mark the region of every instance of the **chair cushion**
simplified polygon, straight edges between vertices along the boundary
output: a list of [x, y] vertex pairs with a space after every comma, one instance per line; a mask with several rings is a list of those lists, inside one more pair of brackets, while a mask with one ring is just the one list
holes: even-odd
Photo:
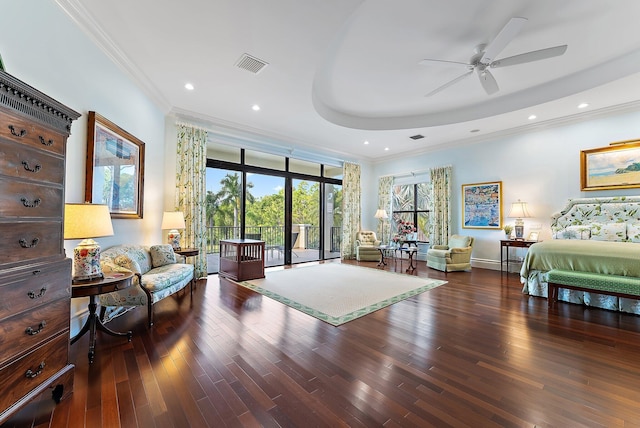
[[367, 246], [371, 246], [375, 245], [377, 239], [375, 233], [372, 232], [362, 231], [358, 233], [358, 240], [360, 241], [360, 245]]
[[169, 264], [176, 264], [176, 257], [174, 252], [172, 246], [168, 244], [162, 245], [154, 245], [150, 247], [149, 251], [151, 256], [152, 262], [152, 266], [155, 268], [163, 266]]
[[470, 242], [470, 238], [468, 236], [452, 235], [449, 239], [449, 248], [461, 248], [468, 247]]

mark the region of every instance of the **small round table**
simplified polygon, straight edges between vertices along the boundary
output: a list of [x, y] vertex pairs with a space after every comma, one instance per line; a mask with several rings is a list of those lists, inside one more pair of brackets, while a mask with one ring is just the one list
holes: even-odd
[[402, 247], [398, 249], [401, 253], [401, 258], [400, 256], [401, 264], [401, 268], [402, 266], [402, 253], [404, 252], [408, 254], [409, 267], [406, 270], [407, 273], [413, 272], [417, 267], [414, 263], [415, 261], [414, 256], [417, 252], [418, 251], [418, 247], [414, 246], [411, 246], [407, 247]]
[[93, 362], [95, 351], [96, 333], [96, 329], [100, 330], [112, 336], [126, 336], [130, 342], [133, 335], [131, 331], [122, 333], [113, 331], [104, 325], [97, 313], [97, 306], [96, 297], [102, 294], [123, 289], [130, 287], [132, 283], [133, 273], [109, 273], [102, 278], [86, 281], [81, 281], [72, 284], [72, 298], [85, 297], [90, 297], [89, 307], [89, 315], [85, 323], [77, 335], [71, 339], [71, 344], [73, 344], [86, 333], [90, 332], [89, 354], [88, 352], [89, 363]]

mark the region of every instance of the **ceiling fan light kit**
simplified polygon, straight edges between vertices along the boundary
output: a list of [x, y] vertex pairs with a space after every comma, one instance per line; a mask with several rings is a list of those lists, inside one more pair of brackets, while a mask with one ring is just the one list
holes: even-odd
[[428, 93], [425, 97], [430, 97], [459, 82], [475, 71], [483, 88], [487, 94], [491, 95], [499, 91], [498, 83], [489, 69], [517, 65], [541, 60], [563, 55], [567, 49], [567, 44], [528, 52], [500, 59], [494, 59], [517, 35], [528, 20], [521, 17], [513, 17], [489, 44], [479, 44], [474, 49], [474, 54], [468, 63], [447, 60], [433, 59], [425, 59], [419, 62], [420, 65], [427, 65], [441, 64], [466, 67], [467, 71], [463, 74], [447, 82]]

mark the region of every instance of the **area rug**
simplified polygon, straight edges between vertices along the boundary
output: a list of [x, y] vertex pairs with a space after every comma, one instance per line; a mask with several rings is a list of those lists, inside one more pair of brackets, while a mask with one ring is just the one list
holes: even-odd
[[241, 282], [241, 285], [298, 310], [335, 326], [340, 325], [446, 283], [446, 281], [422, 278], [379, 270], [337, 263], [326, 263], [311, 266], [267, 272], [265, 278]]

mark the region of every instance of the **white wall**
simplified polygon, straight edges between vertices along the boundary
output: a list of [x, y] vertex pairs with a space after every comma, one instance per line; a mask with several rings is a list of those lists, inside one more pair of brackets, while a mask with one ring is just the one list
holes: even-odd
[[[580, 150], [607, 146], [612, 142], [639, 138], [640, 112], [632, 112], [534, 131], [524, 134], [458, 147], [421, 154], [375, 165], [373, 178], [365, 182], [367, 186], [365, 193], [377, 194], [377, 177], [409, 171], [419, 171], [439, 166], [452, 165], [453, 172], [452, 189], [452, 232], [474, 236], [476, 240], [473, 253], [474, 266], [499, 269], [500, 251], [499, 241], [504, 235], [502, 231], [494, 230], [462, 229], [461, 188], [463, 184], [494, 181], [502, 181], [504, 222], [513, 224], [514, 220], [507, 217], [511, 203], [519, 199], [527, 202], [533, 218], [525, 219], [525, 238], [534, 226], [541, 227], [540, 239], [551, 239], [550, 216], [565, 207], [568, 198], [629, 195], [640, 195], [640, 189], [584, 192], [580, 190]], [[375, 199], [364, 212], [376, 212]]]
[[[115, 236], [96, 240], [104, 248], [123, 242], [151, 244], [161, 241], [160, 223], [164, 204], [164, 115], [133, 83], [117, 66], [113, 64], [54, 2], [48, 1], [19, 1], [3, 2], [0, 18], [0, 52], [7, 72], [82, 114], [81, 118], [73, 123], [67, 149], [66, 202], [83, 202], [84, 194], [87, 127], [87, 112], [92, 109], [143, 141], [146, 149], [144, 193], [144, 217], [139, 220], [114, 219], [113, 223]], [[81, 321], [77, 316], [86, 310], [86, 304], [80, 299], [74, 299], [72, 309], [72, 330], [77, 331]], [[72, 250], [79, 241], [69, 241], [65, 243], [66, 255], [73, 255]]]

